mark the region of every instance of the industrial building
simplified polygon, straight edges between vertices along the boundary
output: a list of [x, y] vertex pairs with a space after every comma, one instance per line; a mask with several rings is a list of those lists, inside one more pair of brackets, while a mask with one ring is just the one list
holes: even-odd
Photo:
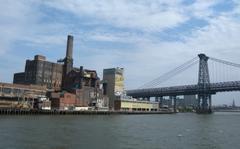
[[45, 56], [37, 55], [36, 55], [33, 60], [26, 60], [25, 71], [20, 73], [15, 73], [14, 76], [13, 83], [18, 84], [22, 84], [31, 85], [29, 84], [39, 85], [43, 86], [46, 85], [48, 89], [60, 90], [61, 89], [62, 79], [62, 74], [63, 68], [62, 64], [55, 63], [47, 61]]
[[[66, 54], [65, 58], [58, 60], [57, 63], [47, 61], [45, 57], [40, 55], [35, 56], [34, 60], [27, 60], [26, 63], [24, 72], [14, 74], [14, 78], [13, 82], [17, 84], [23, 84], [30, 85], [30, 84], [46, 86], [48, 91], [49, 91], [48, 96], [52, 102], [52, 107], [56, 109], [61, 109], [61, 110], [70, 108], [71, 106], [78, 107], [84, 107], [95, 106], [96, 108], [100, 108], [108, 106], [108, 97], [103, 95], [103, 91], [100, 87], [100, 79], [98, 76], [96, 71], [94, 70], [83, 69], [83, 67], [73, 68], [73, 40], [74, 40], [73, 36], [69, 35], [67, 39], [67, 43]], [[71, 96], [71, 99], [67, 98]]]
[[0, 108], [19, 108], [23, 107], [28, 108], [33, 108], [34, 106], [35, 101], [36, 101], [41, 97], [45, 97], [46, 93], [46, 86], [28, 85], [13, 84], [7, 83], [0, 83]]
[[73, 36], [69, 35], [67, 41], [67, 45], [66, 56], [64, 59], [60, 59], [57, 63], [46, 61], [46, 57], [45, 56], [37, 55], [35, 56], [34, 60], [26, 60], [25, 71], [20, 73], [15, 73], [14, 76], [13, 83], [20, 84], [29, 84], [42, 85], [46, 85], [48, 89], [52, 89], [56, 91], [61, 90], [64, 83], [64, 79], [65, 79], [67, 74], [73, 69], [73, 60], [72, 56], [73, 50]]
[[114, 103], [115, 103], [114, 105], [114, 109], [118, 111], [158, 111], [159, 109], [159, 103], [157, 102], [142, 101], [136, 100], [115, 100]]
[[109, 108], [110, 110], [123, 111], [158, 111], [159, 109], [159, 102], [143, 101], [138, 100], [131, 97], [127, 96], [125, 91], [124, 88], [124, 69], [122, 68], [116, 67], [118, 68], [114, 68], [104, 69], [103, 72], [103, 81], [102, 79], [103, 85], [103, 93], [107, 96], [109, 97]]
[[62, 93], [51, 93], [51, 107], [52, 109], [63, 110], [73, 110], [75, 108], [76, 100], [76, 95], [74, 94], [69, 93], [65, 92], [60, 92]]
[[109, 69], [104, 69], [103, 72], [103, 86], [104, 94], [108, 96], [109, 98], [109, 108], [113, 110], [114, 108], [114, 102], [117, 98], [119, 96], [124, 93], [124, 78], [123, 73], [124, 75], [124, 69], [122, 68], [111, 68]]

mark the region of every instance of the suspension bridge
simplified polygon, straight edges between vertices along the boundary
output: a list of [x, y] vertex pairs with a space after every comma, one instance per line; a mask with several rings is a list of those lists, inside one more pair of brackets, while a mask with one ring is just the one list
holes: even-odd
[[[127, 91], [127, 95], [136, 98], [149, 99], [153, 97], [160, 100], [160, 104], [164, 96], [169, 96], [173, 101], [174, 105], [174, 109], [176, 112], [176, 97], [183, 95], [197, 95], [197, 107], [196, 109], [197, 113], [212, 113], [212, 95], [217, 94], [215, 93], [221, 92], [240, 91], [240, 80], [234, 81], [226, 81], [218, 80], [218, 82], [211, 83], [210, 80], [209, 67], [208, 62], [209, 60], [225, 65], [237, 68], [240, 68], [240, 64], [238, 64], [223, 60], [206, 56], [205, 54], [200, 54], [194, 58], [180, 66], [145, 84], [137, 89]], [[185, 85], [174, 86], [166, 87], [159, 87], [160, 84], [165, 81], [168, 80], [178, 74], [185, 71], [191, 67], [199, 63], [198, 74], [198, 80], [197, 84]], [[229, 71], [224, 71], [227, 73]]]

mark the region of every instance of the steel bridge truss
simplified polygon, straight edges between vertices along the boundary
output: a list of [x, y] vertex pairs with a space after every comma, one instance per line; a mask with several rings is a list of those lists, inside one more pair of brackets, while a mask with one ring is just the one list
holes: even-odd
[[[156, 87], [156, 83], [154, 82], [160, 82], [164, 79], [166, 79], [166, 75], [162, 78], [160, 77], [146, 84], [139, 89], [131, 90], [127, 90], [127, 95], [131, 96], [135, 98], [145, 98], [149, 99], [151, 97], [158, 97], [162, 99], [163, 96], [167, 96], [174, 97], [182, 95], [198, 95], [198, 99], [197, 112], [202, 113], [211, 113], [212, 108], [211, 105], [212, 105], [211, 96], [216, 93], [219, 92], [240, 91], [240, 81], [218, 82], [220, 83], [210, 83], [208, 64], [208, 60], [210, 59], [214, 61], [218, 62], [235, 67], [236, 67], [240, 68], [240, 64], [237, 64], [221, 60], [214, 58], [208, 57], [204, 54], [200, 54], [198, 55], [199, 59], [198, 83], [194, 85], [172, 86], [173, 87]], [[181, 66], [174, 70], [169, 72], [170, 73], [166, 73], [167, 75], [171, 75], [171, 72], [177, 72], [177, 70], [181, 70], [180, 71], [184, 70], [194, 64], [195, 64], [194, 58], [189, 65], [185, 66]], [[146, 87], [151, 87], [149, 86], [154, 86], [151, 88], [143, 88]]]

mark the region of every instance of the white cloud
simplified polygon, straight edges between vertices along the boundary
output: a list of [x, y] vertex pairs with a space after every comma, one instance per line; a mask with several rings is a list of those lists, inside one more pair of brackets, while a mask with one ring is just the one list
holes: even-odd
[[220, 57], [229, 55], [228, 56], [236, 60], [236, 54], [240, 54], [240, 50], [239, 52], [240, 46], [240, 40], [238, 37], [240, 33], [240, 26], [239, 21], [232, 17], [228, 15], [224, 15], [226, 16], [220, 16], [216, 18], [211, 20], [209, 25], [205, 27], [194, 32], [192, 36], [191, 37], [187, 37], [186, 42], [189, 46], [193, 48], [197, 46], [198, 49], [208, 53], [215, 56]]
[[172, 0], [168, 1], [164, 0], [147, 0], [143, 1], [135, 0], [130, 1], [128, 0], [94, 0], [90, 1], [80, 0], [53, 0], [51, 1], [44, 1], [47, 6], [68, 12], [80, 17], [88, 17], [92, 18], [93, 22], [100, 24], [105, 24], [112, 25], [116, 27], [125, 28], [135, 29], [148, 32], [152, 32], [161, 31], [168, 28], [173, 28], [182, 24], [187, 21], [192, 17], [200, 19], [208, 20], [215, 15], [212, 7], [224, 0], [195, 0], [192, 4], [188, 5], [184, 5], [184, 0]]
[[187, 6], [186, 12], [188, 12], [188, 15], [192, 15], [191, 16], [203, 19], [209, 19], [213, 14], [213, 10], [210, 8], [212, 7], [218, 3], [222, 1], [223, 0], [196, 0], [193, 4], [188, 7]]
[[46, 5], [59, 9], [70, 12], [78, 16], [89, 16], [98, 19], [98, 22], [104, 24], [104, 23], [111, 24], [117, 27], [130, 28], [135, 29], [139, 29], [145, 31], [160, 31], [166, 28], [171, 28], [176, 26], [186, 21], [189, 18], [183, 14], [182, 8], [184, 8], [180, 0], [166, 1], [159, 0], [145, 1], [139, 1], [117, 0], [111, 0], [113, 1], [105, 0], [94, 0], [90, 2], [82, 0], [75, 1], [75, 0], [70, 1], [68, 0], [60, 0], [62, 1], [56, 0], [58, 1], [46, 1]]

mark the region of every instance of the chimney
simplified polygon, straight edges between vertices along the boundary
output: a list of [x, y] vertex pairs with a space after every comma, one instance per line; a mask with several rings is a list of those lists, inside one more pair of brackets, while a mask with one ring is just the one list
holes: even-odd
[[68, 74], [73, 68], [73, 55], [72, 57], [73, 53], [73, 36], [69, 35], [68, 36], [67, 43], [66, 56], [64, 60], [63, 70], [62, 77], [62, 90], [65, 86], [66, 80], [68, 78], [66, 78]]
[[84, 72], [83, 67], [84, 66], [80, 66], [79, 77], [80, 77], [79, 80], [79, 89], [82, 89], [83, 85]]
[[67, 45], [66, 58], [68, 59], [72, 59], [73, 51], [73, 38], [74, 40], [73, 36], [69, 35], [68, 34]]

